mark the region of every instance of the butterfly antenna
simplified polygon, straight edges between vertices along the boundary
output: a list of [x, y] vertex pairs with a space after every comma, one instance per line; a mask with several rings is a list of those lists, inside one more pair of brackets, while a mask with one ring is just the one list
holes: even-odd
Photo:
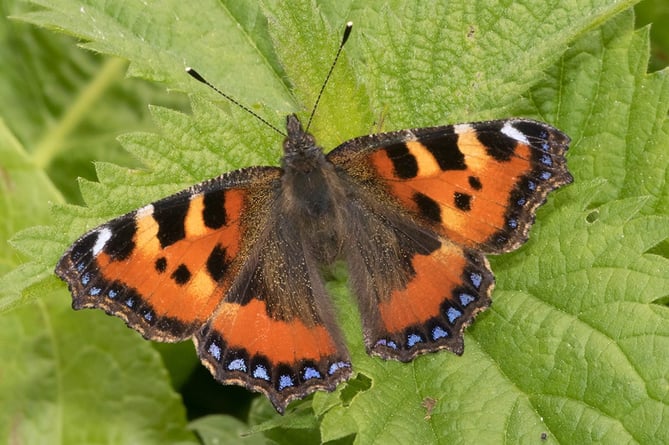
[[342, 39], [328, 73], [322, 85], [314, 105], [306, 127], [306, 131], [308, 131], [326, 86], [331, 76], [339, 58], [342, 50], [350, 35], [352, 28], [353, 24], [350, 20], [346, 25], [346, 27]]
[[229, 101], [258, 119], [260, 121], [270, 128], [283, 136], [287, 136], [284, 132], [280, 130], [275, 126], [270, 123], [248, 107], [242, 104], [237, 100], [231, 96], [223, 92], [216, 87], [199, 74], [196, 70], [190, 67], [186, 67], [186, 72], [192, 77], [198, 81], [206, 85], [222, 96]]

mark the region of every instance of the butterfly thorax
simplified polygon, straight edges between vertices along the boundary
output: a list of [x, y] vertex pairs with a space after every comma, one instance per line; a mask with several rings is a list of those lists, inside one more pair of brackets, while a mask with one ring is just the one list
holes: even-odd
[[317, 145], [314, 137], [303, 130], [301, 123], [295, 115], [289, 115], [287, 119], [287, 129], [288, 135], [284, 142], [284, 156], [282, 160], [283, 173], [282, 178], [282, 208], [288, 220], [300, 223], [295, 228], [304, 242], [309, 245], [322, 247], [318, 255], [326, 263], [332, 261], [339, 253], [344, 230], [345, 208], [341, 205], [345, 196], [345, 188], [332, 163], [327, 160], [321, 147]]

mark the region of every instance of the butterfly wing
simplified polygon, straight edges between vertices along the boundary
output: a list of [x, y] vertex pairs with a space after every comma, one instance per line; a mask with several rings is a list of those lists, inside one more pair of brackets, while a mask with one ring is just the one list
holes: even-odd
[[338, 383], [347, 379], [351, 372], [351, 363], [340, 332], [335, 322], [333, 310], [320, 275], [321, 265], [307, 247], [309, 242], [300, 238], [299, 225], [281, 213], [282, 201], [280, 196], [272, 212], [273, 217], [268, 223], [266, 232], [260, 236], [256, 249], [250, 253], [251, 257], [228, 293], [229, 297], [218, 309], [216, 314], [196, 336], [199, 354], [217, 379], [225, 383], [235, 383], [263, 392], [281, 414], [291, 400], [298, 399], [319, 389], [333, 390]]
[[250, 200], [266, 194], [261, 191], [280, 175], [278, 169], [252, 168], [233, 172], [197, 185], [110, 221], [86, 233], [69, 248], [59, 261], [55, 271], [68, 285], [73, 296], [74, 309], [100, 308], [109, 314], [118, 316], [148, 339], [172, 342], [188, 338], [206, 322], [219, 304], [231, 282], [247, 247], [242, 241], [242, 236], [250, 229], [243, 221], [243, 212]]
[[[195, 186], [115, 219], [90, 231], [72, 245], [57, 264], [56, 274], [67, 282], [73, 297], [73, 308], [100, 308], [109, 314], [118, 316], [148, 339], [173, 342], [195, 337], [200, 358], [219, 381], [241, 385], [266, 394], [281, 412], [289, 401], [321, 388], [331, 389], [350, 374], [348, 355], [328, 308], [328, 303], [317, 305], [326, 296], [317, 270], [295, 246], [286, 246], [281, 231], [292, 226], [272, 219], [277, 201], [279, 168], [255, 167], [232, 172]], [[288, 284], [285, 277], [295, 277]]]
[[[511, 119], [410, 130], [369, 136], [351, 140], [331, 152], [327, 158], [340, 169], [341, 176], [352, 182], [360, 192], [352, 200], [353, 206], [364, 206], [374, 221], [360, 233], [394, 232], [385, 244], [394, 246], [392, 255], [384, 254], [377, 243], [367, 243], [356, 235], [356, 242], [365, 249], [349, 249], [353, 289], [358, 298], [365, 326], [365, 340], [369, 352], [385, 357], [407, 361], [419, 354], [440, 349], [463, 352], [462, 333], [477, 313], [489, 306], [494, 280], [484, 254], [508, 252], [518, 247], [525, 241], [536, 210], [551, 190], [572, 181], [564, 155], [570, 139], [554, 128], [539, 122], [523, 119]], [[370, 258], [385, 257], [387, 265], [378, 268]]]

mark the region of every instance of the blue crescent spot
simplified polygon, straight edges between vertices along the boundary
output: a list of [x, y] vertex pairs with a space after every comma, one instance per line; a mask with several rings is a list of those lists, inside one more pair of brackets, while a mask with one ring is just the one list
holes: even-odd
[[319, 371], [316, 369], [312, 367], [306, 367], [303, 371], [303, 380], [317, 379], [321, 379], [322, 377]]
[[536, 183], [533, 181], [528, 181], [528, 186], [529, 190], [534, 191], [536, 188]]
[[328, 370], [328, 375], [332, 375], [337, 371], [340, 369], [345, 368], [350, 368], [350, 363], [342, 361], [338, 361], [331, 364]]
[[547, 155], [543, 155], [541, 159], [541, 161], [544, 165], [551, 166], [552, 166], [552, 159], [551, 157]]
[[82, 262], [78, 262], [76, 266], [76, 270], [79, 272], [83, 271], [84, 267], [85, 269], [85, 264]]
[[92, 287], [89, 292], [90, 295], [92, 296], [96, 296], [100, 294], [101, 292], [101, 288], [97, 287]]
[[526, 202], [526, 199], [523, 197], [518, 199], [517, 204], [519, 206], [524, 206]]
[[253, 371], [253, 377], [267, 381], [271, 381], [269, 376], [266, 368], [262, 365], [256, 365], [255, 369]]
[[279, 390], [282, 390], [288, 387], [290, 387], [294, 386], [294, 383], [292, 379], [289, 375], [284, 374], [280, 376], [279, 381]]
[[239, 358], [233, 360], [228, 364], [227, 369], [231, 371], [237, 371], [246, 372], [247, 368], [246, 363], [244, 359]]
[[441, 338], [444, 338], [449, 336], [448, 332], [441, 327], [437, 326], [432, 329], [432, 338], [433, 340], [437, 340]]
[[546, 172], [542, 172], [540, 176], [543, 180], [547, 180], [551, 178], [552, 176], [553, 175], [549, 172], [545, 171]]
[[82, 285], [86, 286], [90, 281], [90, 274], [88, 273], [86, 273], [81, 276], [81, 280]]
[[415, 344], [423, 342], [422, 338], [419, 335], [415, 334], [410, 334], [407, 338], [407, 344], [409, 347], [413, 347]]
[[144, 315], [144, 318], [148, 321], [152, 321], [153, 319], [153, 315], [151, 311], [147, 311]]
[[517, 220], [515, 219], [509, 219], [507, 223], [509, 227], [513, 229], [517, 228], [518, 224]]
[[475, 300], [475, 298], [471, 295], [466, 293], [462, 293], [459, 295], [460, 303], [463, 304], [461, 305], [465, 307], [469, 304]]
[[478, 289], [481, 285], [482, 281], [482, 275], [478, 273], [471, 273], [470, 276], [470, 280], [473, 286]]
[[110, 298], [114, 299], [118, 294], [115, 290], [112, 289], [108, 291], [107, 296]]
[[125, 300], [125, 303], [127, 307], [132, 308], [134, 305], [134, 300], [133, 298], [129, 298]]
[[221, 348], [214, 342], [212, 342], [208, 348], [208, 352], [218, 361], [220, 361], [221, 357]]
[[454, 308], [449, 308], [447, 312], [447, 316], [450, 323], [453, 324], [458, 318], [462, 316], [462, 313], [458, 310]]
[[395, 342], [391, 340], [383, 339], [381, 339], [376, 342], [375, 346], [384, 346], [389, 347], [396, 350], [397, 348], [397, 346]]

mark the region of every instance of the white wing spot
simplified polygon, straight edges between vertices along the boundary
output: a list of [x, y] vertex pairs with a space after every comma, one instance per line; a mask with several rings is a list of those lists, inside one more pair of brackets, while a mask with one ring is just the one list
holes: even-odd
[[525, 134], [524, 134], [507, 122], [504, 125], [501, 130], [502, 133], [509, 137], [513, 139], [521, 142], [525, 144], [529, 145], [530, 143]]
[[141, 219], [141, 218], [152, 215], [154, 210], [153, 204], [149, 204], [141, 208], [136, 211], [136, 217]]
[[92, 252], [94, 256], [97, 256], [102, 250], [111, 237], [113, 232], [107, 227], [103, 227], [98, 230], [98, 236], [96, 241], [93, 247]]
[[453, 126], [455, 134], [462, 134], [467, 133], [472, 131], [472, 127], [468, 124], [464, 123], [466, 124], [457, 124]]

